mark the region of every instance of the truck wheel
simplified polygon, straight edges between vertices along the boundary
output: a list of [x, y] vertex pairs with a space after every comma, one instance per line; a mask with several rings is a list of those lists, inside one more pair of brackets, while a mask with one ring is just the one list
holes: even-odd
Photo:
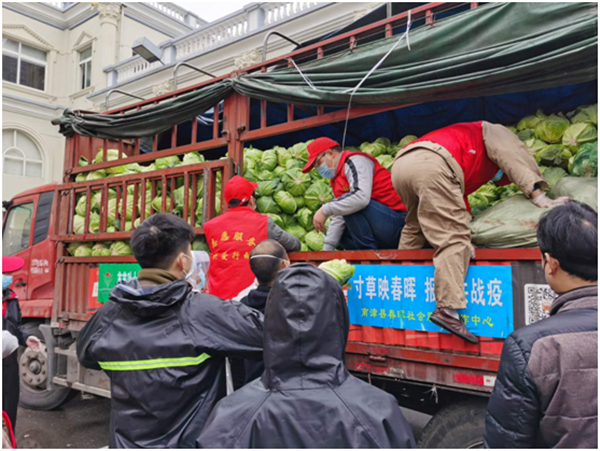
[[42, 342], [42, 347], [40, 352], [36, 352], [29, 348], [24, 347], [20, 347], [19, 352], [20, 394], [19, 404], [25, 408], [35, 410], [51, 410], [58, 407], [67, 401], [72, 398], [71, 390], [64, 387], [55, 386], [49, 391], [46, 386], [47, 380], [47, 359], [46, 348], [43, 336], [36, 324], [35, 327], [28, 327], [28, 332], [39, 338]]
[[483, 440], [485, 429], [485, 417], [487, 409], [487, 399], [483, 400], [469, 400], [448, 405], [439, 410], [431, 419], [423, 430], [419, 445], [420, 448], [460, 448], [464, 449], [483, 448]]

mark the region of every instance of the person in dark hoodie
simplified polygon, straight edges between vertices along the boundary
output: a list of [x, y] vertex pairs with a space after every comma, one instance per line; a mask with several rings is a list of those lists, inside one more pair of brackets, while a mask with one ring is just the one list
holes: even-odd
[[78, 359], [84, 367], [105, 370], [111, 381], [111, 401], [110, 448], [192, 448], [215, 404], [226, 395], [225, 356], [261, 358], [262, 348], [262, 314], [240, 303], [221, 300], [213, 296], [193, 291], [187, 280], [192, 274], [191, 240], [195, 232], [183, 219], [171, 214], [155, 214], [141, 224], [132, 234], [131, 243], [133, 253], [141, 267], [138, 278], [118, 285], [112, 290], [109, 300], [91, 319], [81, 331], [77, 344]]
[[[289, 258], [285, 249], [281, 244], [274, 240], [267, 239], [261, 242], [254, 248], [250, 254], [250, 267], [257, 280], [258, 285], [256, 289], [251, 291], [248, 295], [241, 300], [242, 303], [259, 311], [264, 314], [267, 300], [272, 287], [280, 270], [284, 269], [290, 265]], [[264, 363], [260, 361], [245, 359], [244, 364], [245, 376], [244, 385], [261, 376], [264, 370]]]
[[311, 264], [297, 263], [280, 272], [270, 293], [265, 312], [264, 351], [265, 370], [262, 376], [220, 401], [214, 409], [197, 441], [198, 447], [207, 448], [415, 448], [415, 443], [412, 431], [393, 396], [350, 375], [344, 364], [345, 349], [349, 327], [348, 311], [341, 286], [335, 279]]

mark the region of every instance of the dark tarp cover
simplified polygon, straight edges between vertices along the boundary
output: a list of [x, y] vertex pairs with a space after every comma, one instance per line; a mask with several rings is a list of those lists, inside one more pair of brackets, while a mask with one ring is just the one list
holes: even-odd
[[[447, 99], [468, 98], [542, 89], [597, 80], [597, 3], [492, 3], [435, 22], [435, 27], [424, 26], [410, 32], [411, 52], [403, 41], [375, 73], [366, 81], [353, 97], [353, 106], [399, 105]], [[151, 136], [202, 113], [235, 91], [252, 98], [282, 103], [346, 107], [350, 97], [347, 90], [355, 87], [365, 75], [395, 43], [401, 32], [394, 37], [357, 47], [352, 54], [346, 52], [300, 66], [317, 89], [311, 89], [294, 67], [229, 79], [146, 109], [121, 115], [80, 115], [69, 110], [52, 123], [61, 125], [62, 134], [76, 133], [104, 138], [133, 138]]]

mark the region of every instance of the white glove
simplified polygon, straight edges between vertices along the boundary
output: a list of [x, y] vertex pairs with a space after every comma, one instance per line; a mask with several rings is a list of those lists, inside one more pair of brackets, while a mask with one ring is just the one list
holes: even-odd
[[471, 256], [472, 261], [474, 258], [475, 260], [476, 254], [475, 249], [476, 249], [474, 245], [472, 244], [470, 244]]
[[548, 208], [558, 204], [563, 204], [569, 201], [569, 198], [565, 196], [554, 199], [555, 200], [549, 198], [543, 193], [535, 198], [530, 199], [534, 205], [540, 208]]

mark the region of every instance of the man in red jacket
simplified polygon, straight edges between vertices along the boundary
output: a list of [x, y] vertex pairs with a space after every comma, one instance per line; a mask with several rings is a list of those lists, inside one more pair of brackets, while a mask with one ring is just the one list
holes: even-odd
[[491, 180], [504, 184], [512, 182], [538, 207], [545, 208], [564, 202], [565, 198], [550, 200], [543, 192], [548, 186], [527, 147], [505, 126], [481, 122], [455, 124], [430, 133], [406, 146], [398, 152], [392, 170], [392, 180], [394, 188], [407, 205], [408, 214], [398, 249], [421, 249], [427, 241], [434, 249], [436, 309], [430, 319], [434, 323], [472, 343], [477, 343], [477, 338], [469, 332], [456, 310], [466, 308], [464, 283], [470, 259], [475, 254], [471, 243], [469, 206], [466, 196]]
[[251, 270], [249, 262], [250, 253], [257, 244], [268, 238], [279, 242], [288, 252], [299, 251], [301, 246], [300, 241], [292, 235], [284, 231], [274, 223], [272, 219], [255, 211], [255, 201], [253, 194], [258, 185], [239, 176], [235, 176], [225, 184], [224, 196], [229, 208], [227, 212], [209, 221], [204, 224], [204, 231], [211, 254], [211, 262], [208, 274], [208, 293], [223, 299], [231, 299], [237, 296], [240, 292], [253, 284], [255, 277]]
[[343, 151], [338, 143], [326, 137], [321, 137], [308, 144], [309, 159], [303, 170], [307, 174], [314, 166], [322, 176], [330, 180], [335, 199], [322, 206], [314, 215], [313, 222], [317, 231], [325, 232], [325, 222], [328, 217], [332, 217], [324, 243], [324, 250], [334, 250], [338, 245], [346, 250], [360, 250], [391, 249], [396, 247], [403, 227], [406, 214], [406, 207], [393, 188], [389, 171], [382, 167], [376, 159], [367, 154], [360, 152]]

